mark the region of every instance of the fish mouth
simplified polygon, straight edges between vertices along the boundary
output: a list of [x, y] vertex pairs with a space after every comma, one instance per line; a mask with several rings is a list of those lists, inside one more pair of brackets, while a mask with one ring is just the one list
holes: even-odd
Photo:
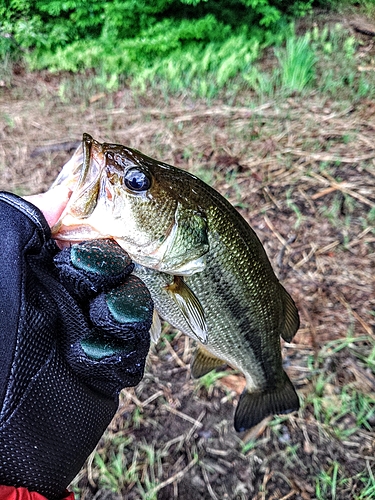
[[52, 235], [55, 239], [65, 241], [83, 241], [84, 239], [105, 238], [110, 236], [98, 232], [90, 223], [77, 223], [77, 219], [81, 220], [88, 219], [95, 209], [100, 189], [100, 180], [102, 171], [105, 165], [105, 159], [101, 144], [93, 139], [89, 134], [84, 133], [82, 143], [78, 148], [71, 159], [65, 164], [62, 170], [50, 189], [51, 190], [58, 186], [66, 186], [73, 192], [68, 202], [59, 219], [51, 229]]
[[70, 201], [69, 206], [69, 213], [76, 217], [87, 218], [91, 215], [95, 208], [97, 203], [98, 196], [100, 189], [100, 180], [101, 174], [105, 165], [105, 159], [102, 146], [99, 142], [95, 141], [89, 134], [84, 133], [82, 143], [83, 155], [82, 167], [81, 165], [79, 178], [75, 187], [75, 192]]

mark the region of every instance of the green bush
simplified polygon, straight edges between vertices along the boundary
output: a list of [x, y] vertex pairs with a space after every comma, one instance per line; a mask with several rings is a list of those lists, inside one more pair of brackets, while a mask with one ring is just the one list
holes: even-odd
[[90, 69], [101, 75], [106, 74], [112, 83], [118, 77], [131, 79], [133, 83], [142, 86], [166, 78], [177, 90], [185, 85], [195, 86], [200, 93], [207, 93], [200, 80], [208, 73], [212, 76], [210, 85], [216, 89], [221, 87], [237, 73], [246, 73], [261, 49], [268, 45], [280, 43], [285, 37], [290, 17], [307, 13], [312, 9], [313, 0], [288, 2], [281, 0], [67, 0], [0, 0], [0, 56], [9, 57], [10, 52], [17, 58], [21, 52], [31, 69], [65, 70], [75, 72]]

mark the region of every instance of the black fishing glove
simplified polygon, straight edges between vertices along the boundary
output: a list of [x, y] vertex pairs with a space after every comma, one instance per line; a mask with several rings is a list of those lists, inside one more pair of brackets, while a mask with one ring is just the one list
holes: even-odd
[[139, 279], [131, 275], [132, 263], [119, 246], [108, 240], [86, 243], [60, 252], [51, 237], [49, 228], [41, 212], [31, 204], [12, 194], [0, 193], [0, 477], [0, 484], [26, 487], [30, 491], [36, 491], [52, 500], [63, 496], [66, 488], [78, 472], [115, 414], [118, 404], [118, 393], [124, 387], [136, 385], [142, 378], [150, 341], [149, 332], [152, 316], [152, 302], [148, 291]]

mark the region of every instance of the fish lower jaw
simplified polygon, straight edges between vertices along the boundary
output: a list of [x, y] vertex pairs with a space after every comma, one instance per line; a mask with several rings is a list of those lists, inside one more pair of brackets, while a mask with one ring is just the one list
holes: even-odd
[[104, 235], [93, 229], [92, 226], [82, 224], [66, 225], [57, 223], [51, 230], [53, 238], [57, 240], [62, 241], [76, 243], [82, 241], [97, 239], [102, 239], [109, 238], [109, 235]]

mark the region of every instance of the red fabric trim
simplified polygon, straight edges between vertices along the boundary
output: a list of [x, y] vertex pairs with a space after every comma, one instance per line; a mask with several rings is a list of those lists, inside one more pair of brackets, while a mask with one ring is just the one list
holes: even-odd
[[[6, 486], [0, 485], [0, 500], [48, 500], [44, 496], [36, 492], [29, 492], [26, 488], [22, 487], [17, 488], [12, 486]], [[66, 491], [66, 496], [64, 496], [62, 500], [74, 500], [74, 493]]]

